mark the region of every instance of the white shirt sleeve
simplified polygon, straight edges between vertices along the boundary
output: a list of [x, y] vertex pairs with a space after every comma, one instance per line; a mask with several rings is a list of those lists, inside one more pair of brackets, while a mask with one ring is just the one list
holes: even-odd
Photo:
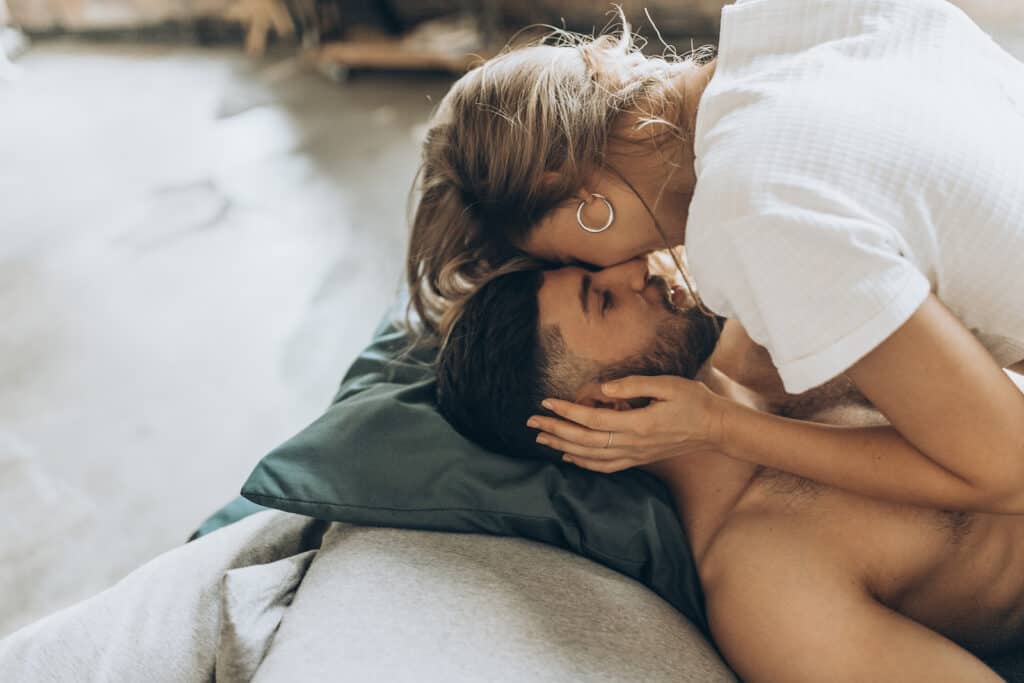
[[827, 207], [810, 201], [802, 205], [787, 200], [785, 189], [760, 198], [758, 211], [707, 226], [693, 242], [687, 240], [688, 260], [703, 301], [716, 313], [739, 320], [753, 340], [768, 348], [788, 393], [801, 393], [841, 374], [897, 330], [927, 298], [931, 288], [928, 279], [901, 253], [897, 233], [864, 217], [837, 213], [832, 202]]

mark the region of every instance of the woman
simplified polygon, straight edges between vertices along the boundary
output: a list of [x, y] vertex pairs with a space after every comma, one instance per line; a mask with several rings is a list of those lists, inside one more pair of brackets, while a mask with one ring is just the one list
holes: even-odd
[[1024, 396], [1001, 369], [1024, 361], [1024, 170], [1024, 66], [1002, 51], [959, 10], [941, 0], [822, 1], [744, 0], [723, 9], [718, 59], [673, 61], [640, 56], [629, 33], [511, 50], [463, 76], [442, 101], [425, 144], [421, 198], [415, 215], [407, 267], [413, 306], [430, 329], [444, 336], [467, 293], [524, 254], [550, 262], [610, 265], [660, 247], [684, 244], [704, 307], [740, 322], [754, 342], [767, 348], [788, 393], [799, 393], [844, 373], [888, 418], [893, 427], [844, 430], [757, 414], [711, 395], [702, 384], [671, 377], [629, 377], [606, 388], [610, 397], [652, 397], [649, 407], [620, 414], [551, 400], [545, 407], [561, 418], [537, 416], [538, 440], [566, 453], [580, 466], [606, 473], [710, 447], [729, 455], [867, 495], [946, 509], [1024, 512]]

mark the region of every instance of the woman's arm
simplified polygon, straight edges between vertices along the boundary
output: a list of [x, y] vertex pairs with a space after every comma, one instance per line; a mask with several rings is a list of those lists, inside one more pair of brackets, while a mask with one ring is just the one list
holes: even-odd
[[[582, 467], [608, 472], [670, 456], [668, 444], [673, 438], [678, 452], [685, 452], [688, 442], [713, 447], [734, 458], [782, 470], [829, 485], [874, 497], [944, 509], [1024, 513], [1024, 395], [962, 324], [932, 294], [902, 327], [850, 369], [847, 375], [889, 420], [893, 427], [836, 427], [777, 417], [695, 389], [699, 384], [676, 378], [637, 378], [637, 383], [627, 381], [609, 394], [617, 398], [631, 397], [630, 389], [641, 384], [661, 391], [649, 408], [622, 414], [556, 402], [556, 412], [584, 427], [573, 428], [542, 421], [552, 446], [574, 454]], [[614, 448], [601, 449], [609, 431], [616, 432]], [[615, 457], [613, 468], [602, 468], [601, 461]]]
[[[833, 429], [820, 445], [824, 450], [835, 444], [839, 453], [826, 453], [825, 459], [835, 462], [845, 455], [856, 460], [849, 484], [836, 484], [869, 495], [883, 495], [894, 487], [889, 477], [905, 477], [901, 484], [919, 504], [929, 499], [935, 507], [942, 507], [948, 492], [949, 506], [999, 512], [1024, 512], [1024, 395], [968, 330], [933, 294], [893, 335], [858, 361], [846, 374], [858, 388], [886, 417], [893, 427], [853, 430], [854, 435]], [[743, 438], [741, 431], [730, 436]]]
[[986, 350], [933, 294], [896, 332], [846, 372], [861, 392], [885, 415], [893, 427], [848, 428], [809, 423], [760, 413], [731, 402], [719, 404], [723, 412], [719, 446], [725, 454], [870, 496], [940, 508], [1012, 513], [1024, 513], [1024, 395], [998, 366]]
[[882, 499], [942, 509], [1010, 513], [1024, 513], [1024, 494], [1004, 482], [988, 489], [942, 466], [919, 451], [892, 427], [843, 427], [793, 420], [755, 411], [738, 404], [730, 404], [726, 409], [729, 436], [720, 445], [720, 451], [735, 458], [785, 471], [839, 488]]

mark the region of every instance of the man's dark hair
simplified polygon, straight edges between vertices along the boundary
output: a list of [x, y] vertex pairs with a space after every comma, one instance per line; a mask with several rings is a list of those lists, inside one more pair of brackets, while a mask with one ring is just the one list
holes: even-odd
[[439, 354], [437, 364], [437, 396], [439, 412], [464, 436], [495, 452], [521, 457], [557, 459], [558, 453], [535, 442], [534, 433], [525, 424], [529, 416], [539, 411], [546, 361], [541, 349], [537, 295], [543, 278], [543, 270], [529, 270], [508, 274], [491, 280], [472, 295]]

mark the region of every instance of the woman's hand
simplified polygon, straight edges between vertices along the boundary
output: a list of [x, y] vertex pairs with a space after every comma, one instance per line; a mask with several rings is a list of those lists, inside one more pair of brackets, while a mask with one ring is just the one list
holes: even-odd
[[715, 449], [721, 432], [721, 399], [700, 382], [675, 376], [632, 376], [604, 384], [602, 389], [607, 398], [623, 400], [648, 397], [652, 402], [643, 408], [624, 410], [591, 407], [555, 399], [545, 399], [543, 406], [565, 419], [535, 415], [528, 420], [527, 426], [540, 430], [537, 441], [565, 454], [564, 459], [586, 469], [604, 473], [609, 473], [697, 451]]

